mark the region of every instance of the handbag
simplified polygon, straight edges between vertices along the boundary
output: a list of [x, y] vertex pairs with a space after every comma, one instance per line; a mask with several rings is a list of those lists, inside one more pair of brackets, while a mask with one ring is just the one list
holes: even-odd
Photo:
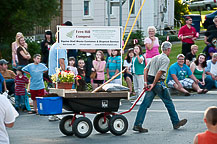
[[95, 79], [97, 76], [97, 72], [96, 71], [92, 71], [90, 77], [91, 79]]

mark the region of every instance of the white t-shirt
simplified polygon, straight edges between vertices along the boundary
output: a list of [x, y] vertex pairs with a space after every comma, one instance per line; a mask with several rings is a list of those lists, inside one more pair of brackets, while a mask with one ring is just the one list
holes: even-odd
[[131, 69], [131, 67], [132, 63], [130, 62], [129, 64], [126, 59], [125, 61], [124, 59], [124, 63], [123, 66], [128, 68], [129, 72]]
[[19, 115], [15, 109], [7, 98], [8, 97], [6, 97], [2, 95], [0, 95], [0, 144], [9, 144], [9, 138], [8, 133], [7, 133], [5, 124], [9, 124], [15, 122], [15, 118], [19, 116]]
[[67, 70], [72, 71], [75, 75], [79, 75], [78, 74], [77, 68], [72, 66], [69, 66], [68, 65]]
[[217, 76], [217, 61], [214, 65], [211, 61], [211, 66], [210, 73], [215, 74], [213, 75]]

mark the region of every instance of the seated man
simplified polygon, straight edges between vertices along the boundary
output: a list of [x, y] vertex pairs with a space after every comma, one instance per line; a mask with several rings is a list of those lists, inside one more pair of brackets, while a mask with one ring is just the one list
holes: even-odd
[[208, 47], [207, 58], [207, 60], [213, 59], [212, 58], [213, 53], [216, 53], [217, 51], [217, 39], [216, 38], [212, 40], [212, 44], [211, 42], [209, 49]]
[[205, 71], [207, 75], [207, 79], [209, 79], [215, 81], [215, 86], [217, 89], [217, 53], [213, 53], [212, 58], [212, 59], [207, 61], [207, 68], [206, 66]]
[[[174, 88], [178, 90], [179, 91], [183, 92], [185, 95], [186, 96], [190, 96], [190, 94], [185, 88], [189, 89], [193, 89], [192, 88], [197, 91], [198, 94], [206, 93], [207, 91], [200, 88], [198, 84], [199, 80], [193, 75], [189, 67], [185, 64], [184, 65], [184, 60], [185, 56], [183, 54], [179, 54], [177, 57], [177, 62], [173, 64], [170, 66], [168, 75], [167, 80], [168, 87]], [[191, 78], [186, 78], [187, 76]]]
[[9, 70], [8, 69], [8, 64], [7, 66], [8, 62], [4, 59], [1, 59], [0, 62], [1, 67], [0, 72], [4, 78], [6, 83], [6, 86], [9, 91], [10, 96], [12, 94], [14, 94], [14, 90], [15, 86], [14, 80], [16, 75], [13, 71]]
[[198, 46], [196, 45], [192, 45], [191, 48], [191, 52], [188, 52], [186, 55], [186, 59], [185, 57], [186, 62], [185, 62], [187, 66], [191, 66], [189, 65], [196, 60], [196, 54], [198, 50]]

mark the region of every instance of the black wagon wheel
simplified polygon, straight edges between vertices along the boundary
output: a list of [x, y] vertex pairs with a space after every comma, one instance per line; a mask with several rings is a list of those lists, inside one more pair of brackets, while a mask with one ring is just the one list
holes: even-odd
[[109, 131], [109, 121], [111, 118], [111, 116], [109, 115], [106, 116], [106, 120], [104, 123], [104, 114], [103, 113], [96, 115], [96, 117], [94, 119], [93, 123], [95, 130], [101, 133], [105, 133]]
[[84, 117], [80, 117], [78, 118], [74, 121], [73, 126], [72, 128], [75, 135], [80, 138], [85, 138], [89, 136], [91, 134], [93, 127], [91, 122], [88, 118]]
[[73, 116], [69, 115], [70, 116], [66, 116], [62, 118], [59, 124], [59, 128], [61, 132], [67, 136], [72, 136], [74, 133], [72, 127], [72, 122]]
[[119, 136], [123, 134], [127, 131], [128, 127], [128, 122], [126, 118], [122, 115], [115, 115], [110, 119], [109, 124], [109, 129], [111, 133], [117, 136]]

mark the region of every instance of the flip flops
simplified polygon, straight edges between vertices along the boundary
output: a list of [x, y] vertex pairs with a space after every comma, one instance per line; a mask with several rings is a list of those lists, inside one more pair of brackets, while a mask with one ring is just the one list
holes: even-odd
[[29, 111], [28, 114], [37, 114], [37, 112], [35, 111]]

